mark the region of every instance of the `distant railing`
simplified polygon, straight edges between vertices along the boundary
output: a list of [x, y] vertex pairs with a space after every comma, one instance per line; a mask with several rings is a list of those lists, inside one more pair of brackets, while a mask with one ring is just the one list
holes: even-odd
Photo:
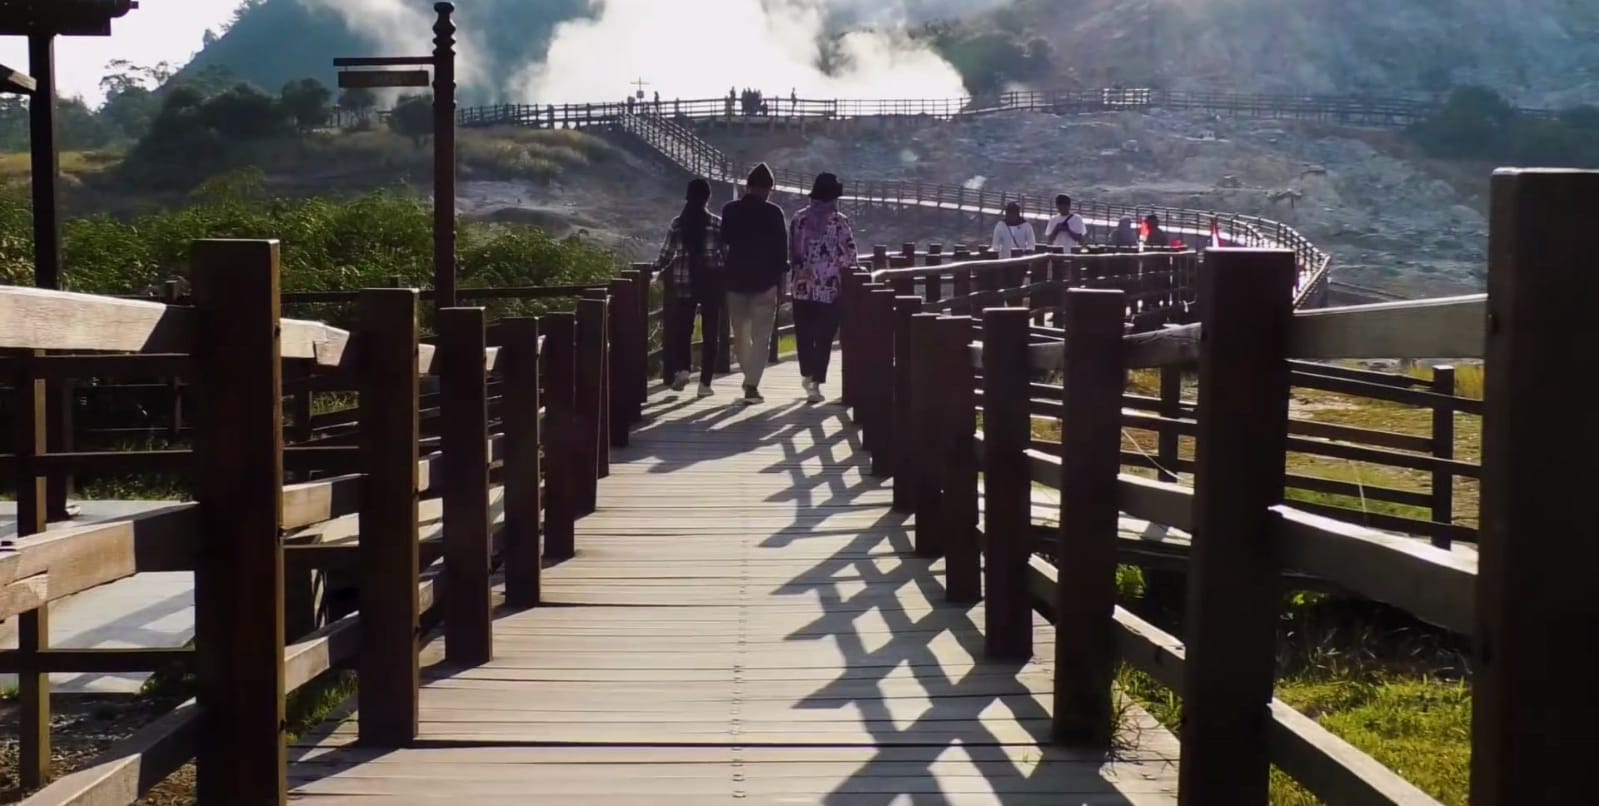
[[[1324, 301], [1331, 257], [1290, 226], [1261, 217], [1152, 205], [1125, 205], [1075, 200], [1073, 209], [1084, 217], [1089, 226], [1107, 232], [1123, 218], [1141, 221], [1150, 213], [1161, 217], [1163, 228], [1195, 247], [1223, 243], [1236, 246], [1284, 248], [1294, 250], [1300, 271], [1294, 290], [1295, 307], [1311, 307]], [[1023, 215], [1044, 220], [1055, 214], [1053, 193], [1029, 194], [906, 180], [853, 180], [846, 185], [845, 202], [967, 212], [998, 217], [1010, 202], [1021, 204]], [[624, 114], [617, 118], [617, 126], [689, 173], [729, 185], [743, 180], [734, 161], [691, 129], [676, 121], [654, 115]], [[807, 192], [812, 177], [779, 167], [774, 172], [778, 192], [801, 194]]]
[[[1237, 116], [1313, 120], [1398, 128], [1424, 119], [1439, 107], [1439, 100], [1426, 98], [1314, 94], [1257, 94], [1158, 90], [1147, 88], [1105, 88], [1062, 91], [1021, 91], [980, 98], [906, 99], [810, 99], [764, 95], [759, 105], [747, 107], [739, 98], [641, 100], [568, 104], [507, 104], [461, 108], [458, 119], [463, 126], [513, 125], [526, 127], [571, 128], [611, 124], [625, 114], [653, 115], [690, 120], [787, 119], [843, 120], [870, 118], [913, 117], [951, 119], [1004, 112], [1037, 112], [1071, 114], [1149, 109], [1196, 111]], [[1553, 109], [1525, 108], [1518, 111], [1525, 116], [1549, 118], [1559, 113]]]

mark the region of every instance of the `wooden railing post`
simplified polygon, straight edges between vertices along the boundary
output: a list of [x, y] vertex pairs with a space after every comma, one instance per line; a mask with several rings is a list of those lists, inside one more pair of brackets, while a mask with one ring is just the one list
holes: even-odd
[[985, 632], [988, 655], [998, 658], [1030, 659], [1033, 649], [1032, 626], [1033, 611], [1026, 580], [1033, 539], [1030, 515], [1031, 483], [1025, 454], [1030, 441], [1028, 335], [1029, 311], [1018, 308], [991, 308], [984, 312], [982, 337], [984, 534], [986, 546], [985, 585], [986, 592]]
[[1599, 297], [1599, 276], [1593, 272], [1592, 223], [1599, 218], [1599, 172], [1501, 170], [1493, 176], [1490, 224], [1485, 404], [1482, 447], [1483, 467], [1472, 696], [1471, 803], [1475, 806], [1549, 806], [1592, 800], [1592, 771], [1565, 758], [1572, 748], [1591, 747], [1599, 697], [1558, 695], [1550, 685], [1593, 667], [1599, 656], [1591, 637], [1599, 633], [1599, 600], [1592, 595], [1592, 572], [1599, 563], [1599, 542], [1594, 541], [1592, 497], [1599, 486], [1599, 466], [1593, 455], [1599, 417], [1590, 406], [1573, 407], [1569, 379], [1591, 377], [1599, 370], [1599, 322], [1593, 315], [1593, 300]]
[[[1157, 457], [1159, 466], [1157, 472], [1160, 481], [1171, 483], [1178, 481], [1180, 458], [1180, 432], [1175, 426], [1163, 424], [1158, 431]], [[1182, 392], [1183, 370], [1179, 367], [1165, 367], [1160, 369], [1160, 417], [1176, 421], [1182, 417]]]
[[359, 739], [369, 745], [391, 747], [406, 745], [417, 735], [419, 714], [418, 689], [420, 682], [418, 654], [420, 554], [418, 540], [419, 439], [418, 292], [410, 289], [373, 289], [360, 293], [358, 326], [359, 442], [363, 476], [359, 517], [359, 596], [361, 640], [358, 683]]
[[631, 277], [635, 284], [633, 301], [634, 307], [634, 325], [631, 331], [632, 354], [633, 362], [631, 369], [633, 388], [632, 405], [630, 409], [630, 422], [636, 423], [642, 420], [644, 407], [648, 399], [649, 379], [648, 363], [650, 336], [649, 316], [651, 307], [651, 274], [646, 263], [642, 269], [632, 272], [624, 272], [624, 277]]
[[893, 325], [895, 293], [885, 286], [874, 284], [866, 295], [867, 311], [864, 318], [870, 325], [867, 354], [863, 374], [865, 380], [864, 401], [868, 414], [865, 443], [871, 453], [871, 475], [884, 479], [892, 474], [893, 453], [895, 449], [893, 414]]
[[539, 603], [541, 594], [541, 479], [540, 462], [541, 442], [540, 405], [540, 322], [532, 317], [501, 320], [504, 344], [499, 361], [504, 392], [503, 423], [506, 442], [504, 480], [505, 537], [503, 547], [503, 564], [507, 604], [515, 607], [533, 607]]
[[482, 308], [442, 308], [437, 314], [441, 401], [444, 528], [446, 658], [453, 665], [479, 665], [492, 659], [491, 529], [489, 473], [485, 315]]
[[[613, 344], [615, 336], [614, 300], [607, 290], [592, 290], [585, 293], [585, 301], [599, 301], [604, 305], [600, 318], [596, 319], [599, 342], [597, 353], [595, 401], [593, 405], [596, 443], [595, 452], [595, 478], [593, 502], [597, 502], [597, 481], [609, 477], [609, 451], [612, 444], [611, 429]], [[579, 317], [580, 345], [583, 326], [583, 319]], [[597, 503], [592, 503], [587, 512], [592, 512]]]
[[1272, 541], [1272, 507], [1283, 501], [1289, 389], [1287, 338], [1292, 311], [1293, 254], [1282, 250], [1209, 249], [1200, 282], [1204, 332], [1199, 369], [1200, 389], [1194, 529], [1190, 562], [1181, 738], [1184, 752], [1179, 797], [1184, 806], [1221, 803], [1264, 804], [1268, 801], [1267, 706], [1272, 697], [1280, 576]]
[[850, 269], [842, 274], [842, 316], [840, 332], [842, 344], [841, 367], [841, 399], [846, 407], [853, 410], [853, 417], [856, 423], [862, 422], [858, 407], [860, 374], [859, 363], [861, 356], [863, 331], [861, 317], [863, 298], [862, 286], [867, 282], [864, 273], [856, 269]]
[[946, 411], [946, 418], [939, 426], [945, 437], [943, 455], [934, 459], [934, 472], [941, 472], [943, 493], [936, 518], [941, 525], [941, 542], [946, 558], [946, 599], [952, 603], [973, 604], [982, 599], [982, 562], [977, 530], [978, 508], [978, 468], [974, 443], [976, 424], [975, 376], [969, 351], [972, 335], [972, 320], [966, 316], [942, 317], [938, 325], [940, 396]]
[[942, 388], [940, 363], [952, 359], [939, 353], [938, 313], [919, 313], [911, 318], [909, 333], [912, 355], [908, 431], [916, 437], [907, 444], [910, 452], [895, 486], [908, 481], [915, 515], [914, 548], [917, 557], [939, 557], [944, 549], [940, 538], [941, 478], [943, 469], [940, 465], [948, 439], [945, 408], [947, 390]]
[[579, 442], [575, 406], [575, 359], [576, 319], [572, 313], [555, 313], [540, 318], [540, 329], [544, 337], [543, 359], [545, 422], [545, 471], [547, 500], [545, 504], [545, 557], [558, 560], [574, 557], [575, 543], [575, 525], [581, 461], [578, 455]]
[[576, 461], [576, 515], [583, 516], [594, 512], [597, 506], [597, 482], [600, 477], [601, 427], [603, 412], [603, 378], [607, 312], [606, 300], [585, 299], [578, 302], [577, 313], [576, 367], [574, 396], [575, 404], [574, 436], [579, 442], [572, 456]]
[[[1452, 460], [1455, 454], [1455, 408], [1447, 403], [1435, 403], [1432, 407], [1432, 426], [1433, 456], [1441, 459]], [[1449, 524], [1454, 523], [1454, 476], [1442, 468], [1433, 470], [1431, 481], [1431, 520], [1436, 523]], [[1441, 365], [1433, 368], [1432, 391], [1439, 395], [1454, 397], [1456, 393], [1456, 371], [1453, 366]], [[1433, 545], [1442, 548], [1449, 548], [1453, 542], [1447, 532], [1438, 532], [1432, 538]]]
[[[16, 362], [17, 372], [12, 376], [13, 397], [13, 448], [15, 457], [17, 508], [17, 536], [21, 539], [47, 531], [48, 513], [48, 486], [46, 476], [39, 472], [37, 458], [47, 453], [48, 387], [46, 381], [35, 374], [32, 359], [40, 353], [28, 353]], [[52, 752], [50, 687], [49, 674], [35, 667], [19, 671], [18, 684], [21, 709], [20, 763], [19, 778], [24, 789], [42, 786], [50, 777]], [[18, 650], [26, 663], [36, 660], [38, 652], [49, 649], [49, 606], [42, 606], [18, 616]]]
[[1112, 685], [1117, 657], [1113, 620], [1116, 597], [1116, 574], [1119, 512], [1117, 482], [1120, 471], [1121, 407], [1124, 384], [1123, 342], [1125, 294], [1120, 291], [1074, 289], [1065, 296], [1065, 349], [1063, 379], [1059, 539], [1057, 545], [1056, 634], [1053, 736], [1058, 743], [1109, 748], [1113, 735]]
[[609, 447], [624, 448], [628, 446], [632, 403], [630, 397], [634, 386], [629, 382], [630, 350], [631, 339], [629, 331], [634, 319], [633, 282], [623, 279], [616, 279], [610, 285], [611, 299], [607, 385], [609, 401], [608, 426]]
[[911, 318], [920, 312], [922, 305], [919, 296], [898, 296], [895, 300], [893, 322], [892, 376], [892, 400], [890, 414], [894, 421], [894, 458], [889, 469], [895, 480], [892, 492], [893, 510], [901, 512], [913, 512], [915, 507], [914, 457], [916, 453], [916, 445], [923, 435], [917, 434], [912, 424], [912, 370], [915, 350], [911, 337]]
[[284, 723], [284, 572], [282, 542], [283, 416], [280, 336], [279, 249], [277, 241], [197, 241], [192, 249], [192, 294], [197, 313], [192, 354], [195, 367], [195, 484], [200, 516], [195, 592], [199, 721], [197, 733], [197, 801], [201, 804], [284, 804], [287, 792]]

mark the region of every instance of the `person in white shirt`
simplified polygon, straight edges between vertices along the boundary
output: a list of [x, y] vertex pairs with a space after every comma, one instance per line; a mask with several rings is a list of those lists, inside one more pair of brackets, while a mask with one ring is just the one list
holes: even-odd
[[1000, 259], [1004, 259], [1031, 254], [1036, 250], [1037, 241], [1035, 231], [1031, 222], [1023, 218], [1019, 203], [1012, 202], [1006, 205], [1004, 219], [996, 224], [993, 237], [992, 249]]
[[1056, 197], [1057, 215], [1051, 218], [1046, 228], [1045, 243], [1050, 246], [1063, 248], [1069, 252], [1076, 248], [1086, 246], [1087, 234], [1086, 223], [1082, 217], [1072, 212], [1072, 200], [1070, 196], [1063, 194]]

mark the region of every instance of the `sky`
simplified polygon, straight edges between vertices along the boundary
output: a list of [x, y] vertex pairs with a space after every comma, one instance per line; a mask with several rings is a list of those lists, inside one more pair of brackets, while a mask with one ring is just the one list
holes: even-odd
[[[206, 29], [222, 30], [238, 4], [235, 0], [141, 0], [142, 7], [113, 22], [113, 36], [108, 38], [92, 37], [58, 39], [56, 48], [61, 96], [81, 96], [92, 106], [97, 106], [103, 99], [99, 83], [110, 60], [123, 59], [139, 65], [151, 65], [165, 60], [180, 68], [200, 48]], [[26, 39], [18, 37], [0, 37], [0, 64], [28, 73]]]

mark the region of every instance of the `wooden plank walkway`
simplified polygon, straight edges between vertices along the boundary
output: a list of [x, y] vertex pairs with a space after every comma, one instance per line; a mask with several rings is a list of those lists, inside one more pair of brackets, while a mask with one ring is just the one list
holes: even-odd
[[792, 362], [768, 374], [766, 404], [746, 409], [729, 404], [737, 382], [721, 381], [720, 396], [705, 400], [658, 390], [631, 448], [616, 455], [596, 513], [578, 523], [578, 557], [547, 571], [547, 606], [498, 618], [494, 661], [468, 669], [434, 665], [425, 669], [420, 738], [412, 748], [385, 751], [355, 746], [353, 718], [296, 748], [290, 773], [296, 799], [325, 804], [432, 803], [469, 796], [475, 804], [1174, 804], [1178, 753], [1174, 738], [1137, 711], [1130, 721], [1130, 745], [1112, 759], [1048, 746], [1053, 631], [1040, 619], [1036, 660], [1025, 664], [982, 661], [981, 608], [944, 604], [941, 563], [912, 557], [907, 517], [890, 511], [888, 484], [866, 477], [857, 434], [836, 406], [805, 406]]

